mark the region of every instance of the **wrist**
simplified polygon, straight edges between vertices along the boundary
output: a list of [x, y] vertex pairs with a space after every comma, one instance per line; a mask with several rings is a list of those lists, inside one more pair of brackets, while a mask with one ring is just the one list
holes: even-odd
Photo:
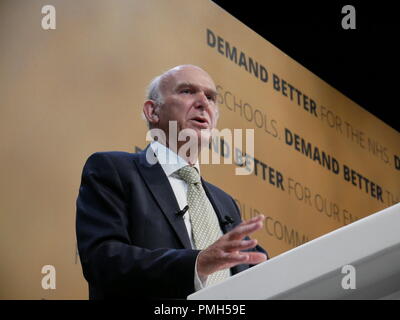
[[200, 279], [202, 280], [207, 278], [208, 274], [206, 274], [203, 265], [202, 260], [204, 252], [205, 251], [201, 250], [198, 255], [198, 256], [196, 260], [196, 267], [197, 273]]
[[199, 274], [198, 270], [198, 266], [199, 254], [196, 259], [195, 268], [195, 290], [197, 291], [204, 288], [206, 285], [207, 280], [209, 275]]

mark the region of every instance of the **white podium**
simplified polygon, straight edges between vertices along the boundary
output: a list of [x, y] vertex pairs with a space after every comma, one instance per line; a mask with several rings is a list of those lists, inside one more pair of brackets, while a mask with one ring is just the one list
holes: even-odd
[[[188, 296], [188, 299], [215, 300], [231, 299], [236, 300], [285, 299], [400, 299], [400, 203], [366, 217], [295, 248], [241, 273], [235, 275], [223, 282], [206, 288]], [[351, 274], [341, 268], [349, 264], [355, 268], [355, 288], [344, 289], [342, 283], [343, 279]]]

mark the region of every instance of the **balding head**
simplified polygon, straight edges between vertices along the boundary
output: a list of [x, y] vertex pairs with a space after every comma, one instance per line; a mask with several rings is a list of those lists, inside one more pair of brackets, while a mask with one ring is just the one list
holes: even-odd
[[168, 70], [162, 74], [154, 78], [151, 82], [148, 87], [147, 95], [147, 99], [155, 101], [158, 105], [163, 103], [163, 95], [168, 87], [168, 85], [174, 78], [177, 74], [190, 70], [195, 70], [199, 73], [202, 74], [212, 80], [209, 74], [201, 68], [196, 65], [187, 64], [183, 65], [176, 66]]

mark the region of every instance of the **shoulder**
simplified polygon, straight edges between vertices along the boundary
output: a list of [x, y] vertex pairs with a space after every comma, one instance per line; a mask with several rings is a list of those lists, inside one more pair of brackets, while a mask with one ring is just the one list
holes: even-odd
[[142, 152], [136, 153], [132, 153], [120, 151], [105, 151], [101, 152], [96, 152], [90, 155], [86, 161], [84, 167], [84, 172], [88, 171], [93, 172], [93, 171], [98, 172], [111, 171], [122, 172], [126, 170], [131, 170], [135, 167], [134, 164], [135, 160], [140, 158]]
[[141, 152], [137, 153], [132, 153], [120, 151], [105, 151], [101, 152], [96, 152], [90, 155], [86, 161], [82, 171], [82, 181], [85, 182], [90, 180], [99, 183], [104, 183], [108, 185], [118, 182], [118, 186], [127, 186], [131, 180], [135, 180], [138, 173], [137, 167], [135, 164], [135, 159], [139, 159], [141, 155]]
[[140, 157], [141, 152], [137, 153], [132, 153], [120, 151], [103, 151], [101, 152], [96, 152], [90, 155], [87, 160], [86, 163], [106, 163], [104, 162], [118, 163], [131, 162], [137, 158]]

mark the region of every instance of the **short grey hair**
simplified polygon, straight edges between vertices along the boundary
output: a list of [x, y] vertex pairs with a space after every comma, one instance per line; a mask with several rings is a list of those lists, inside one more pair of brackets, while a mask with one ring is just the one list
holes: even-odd
[[155, 77], [150, 83], [147, 89], [147, 99], [155, 101], [158, 104], [162, 104], [163, 102], [163, 95], [161, 91], [161, 83], [163, 79], [163, 75], [162, 75]]
[[[146, 97], [147, 100], [151, 100], [154, 101], [157, 106], [161, 106], [164, 102], [164, 98], [161, 89], [161, 85], [162, 81], [164, 78], [164, 74], [163, 74], [154, 78], [150, 83], [147, 88]], [[151, 129], [151, 125], [150, 123], [145, 116], [143, 112], [142, 113], [142, 118], [146, 121], [148, 129]]]

